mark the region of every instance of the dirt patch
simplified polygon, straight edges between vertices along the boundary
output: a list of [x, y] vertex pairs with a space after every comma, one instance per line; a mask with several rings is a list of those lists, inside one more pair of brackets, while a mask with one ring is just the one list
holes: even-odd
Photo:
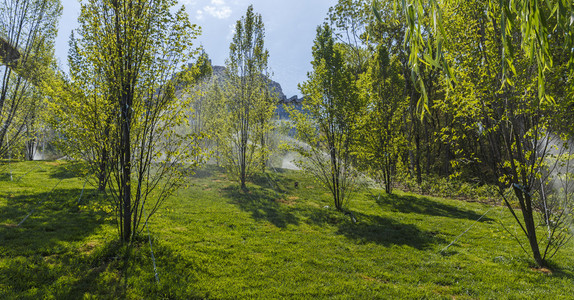
[[53, 254], [55, 255], [44, 256], [43, 259], [44, 262], [51, 265], [55, 265], [58, 261], [59, 257], [57, 254]]
[[532, 271], [534, 271], [542, 273], [549, 275], [553, 274], [552, 273], [552, 271], [550, 269], [542, 267], [543, 268], [531, 268]]
[[[283, 204], [290, 206], [294, 205], [296, 203], [292, 200], [287, 200], [280, 198], [279, 199], [275, 199], [275, 202]], [[290, 196], [289, 198], [291, 198]]]
[[79, 249], [82, 252], [84, 252], [89, 255], [90, 254], [91, 254], [96, 247], [100, 243], [98, 243], [94, 241], [90, 241], [86, 243]]
[[58, 166], [64, 163], [59, 161], [55, 161], [53, 162], [45, 162], [46, 165], [54, 166]]
[[299, 197], [295, 196], [291, 196], [287, 197], [288, 200], [292, 200], [292, 201], [300, 199]]
[[304, 188], [309, 189], [314, 189], [314, 186], [307, 186]]
[[366, 281], [371, 282], [385, 283], [386, 282], [379, 279], [368, 276], [363, 274], [359, 274], [359, 277]]

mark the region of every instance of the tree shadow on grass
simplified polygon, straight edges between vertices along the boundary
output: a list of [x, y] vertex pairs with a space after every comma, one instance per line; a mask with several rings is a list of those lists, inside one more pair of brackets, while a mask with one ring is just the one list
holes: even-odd
[[[85, 261], [89, 266], [89, 271], [78, 280], [69, 291], [70, 299], [87, 292], [102, 297], [113, 299], [124, 298], [128, 295], [143, 297], [169, 299], [200, 299], [199, 295], [189, 286], [197, 282], [196, 273], [205, 272], [197, 263], [181, 255], [176, 251], [157, 240], [153, 239], [155, 261], [157, 265], [157, 280], [151, 257], [148, 236], [140, 235], [129, 245], [123, 244], [116, 239], [108, 242], [92, 253]], [[135, 293], [129, 289], [137, 289]]]
[[154, 248], [159, 271], [160, 284], [156, 282], [147, 239], [143, 238], [128, 246], [115, 239], [96, 246], [90, 252], [69, 250], [65, 252], [46, 256], [39, 255], [19, 256], [7, 261], [0, 270], [0, 284], [3, 288], [0, 292], [1, 298], [36, 299], [54, 298], [59, 299], [81, 299], [89, 296], [98, 299], [153, 298], [154, 299], [200, 299], [195, 291], [189, 288], [191, 283], [197, 282], [195, 274], [202, 271], [195, 263], [181, 256], [169, 248], [161, 246]]
[[66, 179], [78, 177], [82, 177], [87, 167], [84, 162], [79, 162], [73, 161], [75, 162], [45, 162], [49, 164], [53, 164], [56, 166], [50, 175], [51, 178], [60, 179]]
[[366, 243], [371, 242], [386, 246], [393, 245], [406, 245], [421, 250], [433, 244], [440, 244], [446, 242], [441, 238], [435, 237], [436, 233], [424, 231], [412, 224], [403, 224], [389, 218], [385, 218], [380, 216], [368, 215], [360, 213], [355, 213], [356, 218], [360, 221], [356, 223], [349, 222], [342, 222], [339, 226], [338, 233], [350, 238]]
[[288, 224], [299, 225], [299, 220], [292, 212], [280, 202], [283, 201], [282, 196], [271, 189], [264, 188], [259, 186], [251, 186], [248, 191], [244, 191], [237, 185], [233, 185], [222, 189], [223, 195], [228, 198], [231, 199], [230, 202], [246, 212], [250, 212], [253, 219], [258, 220], [265, 220], [280, 228], [285, 228]]
[[[105, 223], [106, 215], [102, 212], [86, 209], [82, 210], [77, 204], [77, 199], [81, 193], [81, 189], [57, 189], [50, 193], [46, 192], [29, 195], [3, 195], [7, 201], [7, 205], [0, 210], [0, 249], [3, 248], [2, 255], [25, 255], [31, 253], [50, 253], [57, 250], [61, 241], [80, 241], [91, 234]], [[83, 202], [95, 200], [97, 196], [94, 190], [86, 190], [84, 193]], [[22, 222], [20, 226], [16, 225]]]
[[374, 215], [370, 215], [357, 212], [353, 212], [353, 216], [359, 221], [353, 223], [351, 217], [333, 209], [307, 208], [304, 214], [309, 216], [308, 223], [315, 225], [322, 226], [329, 225], [337, 227], [337, 234], [343, 235], [360, 243], [367, 243], [371, 242], [386, 246], [393, 245], [406, 245], [418, 249], [423, 249], [432, 244], [444, 243], [444, 240], [436, 237], [434, 232], [428, 232], [421, 230], [416, 226], [411, 224], [402, 224], [392, 219]]
[[[116, 269], [118, 264], [117, 251], [114, 253], [115, 257], [101, 255], [102, 250], [95, 251], [96, 253], [86, 253], [84, 249], [68, 249], [57, 253], [35, 254], [21, 255], [9, 260], [0, 271], [0, 277], [6, 279], [4, 284], [0, 278], [0, 283], [5, 286], [5, 291], [12, 297], [20, 299], [80, 299], [87, 295], [98, 298], [115, 299], [125, 298], [125, 289], [121, 284], [119, 275]], [[112, 243], [98, 246], [109, 254]]]
[[213, 177], [217, 174], [221, 174], [225, 172], [225, 168], [219, 166], [213, 165], [205, 165], [201, 167], [194, 170], [194, 174], [189, 177], [196, 178], [206, 178]]
[[296, 189], [295, 184], [295, 180], [280, 175], [285, 172], [279, 172], [271, 171], [269, 172], [261, 173], [253, 175], [251, 179], [251, 182], [261, 187], [265, 187], [270, 189], [278, 193], [289, 193]]
[[[4, 264], [0, 269], [0, 286], [4, 287], [6, 293], [21, 298], [39, 299], [53, 297], [54, 293], [59, 293], [62, 288], [53, 286], [64, 283], [58, 281], [61, 276], [68, 278], [69, 273], [77, 271], [82, 266], [83, 251], [74, 247], [96, 232], [106, 221], [105, 213], [89, 209], [81, 209], [76, 203], [82, 189], [57, 189], [50, 193], [46, 192], [28, 195], [5, 195], [7, 203], [0, 211], [0, 259]], [[83, 202], [95, 201], [99, 199], [93, 191], [84, 191]], [[92, 274], [86, 270], [86, 276]]]
[[[432, 216], [447, 217], [460, 219], [477, 220], [482, 216], [471, 210], [465, 210], [460, 208], [435, 201], [429, 198], [421, 196], [417, 197], [405, 195], [385, 194], [387, 193], [377, 196], [373, 196], [378, 205], [385, 209], [389, 209], [394, 212], [422, 214]], [[493, 221], [493, 219], [487, 217], [483, 217], [480, 222]]]

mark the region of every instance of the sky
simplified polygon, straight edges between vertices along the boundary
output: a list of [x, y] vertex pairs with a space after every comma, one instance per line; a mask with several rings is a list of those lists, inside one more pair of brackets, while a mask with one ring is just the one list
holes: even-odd
[[[185, 6], [192, 23], [202, 26], [202, 34], [196, 41], [198, 46], [202, 46], [210, 57], [214, 65], [224, 65], [225, 61], [229, 54], [229, 45], [232, 39], [235, 22], [245, 15], [248, 5], [253, 3], [254, 11], [262, 15], [266, 32], [265, 45], [270, 54], [269, 61], [269, 67], [272, 74], [272, 79], [280, 83], [286, 96], [300, 95], [296, 85], [306, 80], [307, 71], [311, 71], [311, 50], [317, 27], [325, 21], [329, 7], [336, 5], [337, 0], [179, 0], [180, 4]], [[79, 14], [80, 5], [78, 0], [61, 0], [64, 9], [60, 22], [58, 36], [56, 42], [56, 55], [62, 68], [67, 71], [67, 64], [68, 42], [71, 31], [78, 27], [77, 18]]]

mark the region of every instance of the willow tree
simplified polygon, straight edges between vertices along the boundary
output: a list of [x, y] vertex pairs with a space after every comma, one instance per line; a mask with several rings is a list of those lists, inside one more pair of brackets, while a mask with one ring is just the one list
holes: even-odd
[[[104, 135], [109, 130], [106, 143], [110, 146], [107, 164], [110, 172], [109, 186], [113, 196], [119, 231], [122, 241], [127, 242], [142, 230], [141, 223], [147, 221], [171, 193], [184, 182], [185, 176], [197, 162], [193, 160], [198, 150], [195, 136], [178, 133], [185, 124], [185, 113], [189, 103], [177, 98], [177, 88], [184, 86], [190, 82], [194, 73], [187, 69], [181, 70], [180, 66], [188, 63], [197, 52], [192, 46], [192, 41], [199, 33], [199, 29], [190, 23], [183, 7], [172, 14], [172, 9], [177, 3], [171, 0], [127, 1], [105, 0], [91, 0], [82, 4], [79, 35], [76, 41], [77, 52], [76, 63], [81, 64], [87, 74], [98, 76], [82, 87], [82, 94], [78, 97], [92, 97], [90, 101], [77, 102], [72, 98], [71, 105], [85, 106], [88, 102], [99, 106], [100, 119], [110, 125], [94, 129], [98, 132], [89, 132], [90, 136]], [[89, 114], [70, 114], [72, 118], [89, 118]], [[77, 80], [85, 80], [86, 76], [80, 75]], [[91, 145], [98, 146], [98, 141], [92, 141]]]
[[223, 154], [229, 168], [239, 179], [242, 189], [246, 189], [246, 180], [253, 171], [257, 164], [264, 165], [267, 151], [265, 141], [265, 137], [272, 127], [270, 121], [273, 115], [275, 106], [274, 99], [269, 92], [268, 77], [268, 62], [269, 54], [264, 45], [265, 30], [261, 15], [253, 12], [253, 6], [249, 5], [246, 15], [236, 22], [235, 33], [230, 48], [229, 58], [226, 62], [228, 79], [225, 86], [225, 91], [227, 95], [226, 108], [229, 113], [227, 120], [228, 124], [227, 131], [229, 144], [224, 149]]
[[337, 210], [345, 212], [345, 205], [354, 189], [355, 177], [355, 172], [352, 165], [353, 161], [352, 148], [356, 138], [357, 130], [355, 125], [361, 107], [356, 82], [351, 68], [346, 63], [344, 59], [345, 46], [335, 43], [332, 30], [328, 24], [317, 28], [317, 34], [312, 51], [313, 55], [313, 71], [308, 74], [308, 80], [299, 86], [304, 97], [302, 111], [289, 110], [290, 117], [294, 124], [298, 141], [290, 146], [304, 158], [298, 163], [301, 167], [315, 175], [318, 180], [330, 190]]
[[60, 0], [7, 0], [0, 3], [0, 122], [0, 157], [6, 157], [7, 153], [20, 152], [20, 142], [26, 135], [30, 138], [26, 143], [33, 149], [34, 139], [33, 132], [34, 124], [43, 95], [41, 87], [43, 79], [49, 69], [53, 68], [53, 57], [54, 41], [57, 31], [57, 22], [62, 10]]
[[[503, 54], [501, 61], [502, 77], [498, 79], [512, 85], [512, 76], [516, 74], [517, 58], [523, 56], [530, 60], [537, 66], [536, 70], [537, 96], [540, 101], [548, 101], [552, 103], [552, 95], [546, 95], [546, 78], [553, 65], [553, 58], [550, 51], [552, 46], [550, 42], [553, 38], [560, 38], [570, 73], [574, 72], [574, 3], [569, 0], [531, 1], [496, 0], [485, 0], [478, 4], [481, 10], [491, 15], [496, 32], [496, 37], [502, 44], [501, 50]], [[448, 37], [448, 24], [443, 17], [445, 8], [454, 8], [466, 1], [456, 0], [447, 1], [403, 0], [388, 0], [394, 2], [395, 11], [402, 17], [407, 26], [405, 33], [404, 45], [410, 50], [409, 62], [415, 74], [421, 73], [421, 66], [430, 65], [443, 69], [450, 87], [457, 81], [452, 69], [452, 65], [446, 61], [444, 54], [451, 42]], [[428, 105], [423, 81], [418, 81], [422, 94], [420, 102], [423, 107]], [[372, 4], [375, 16], [380, 20], [380, 6], [381, 0], [374, 0]], [[431, 34], [437, 38], [432, 42], [424, 40], [424, 36]]]

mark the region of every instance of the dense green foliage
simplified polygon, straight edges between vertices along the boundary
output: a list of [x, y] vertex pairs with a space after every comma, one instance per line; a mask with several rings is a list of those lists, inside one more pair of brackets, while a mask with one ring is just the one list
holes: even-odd
[[[574, 247], [571, 242], [555, 259], [551, 271], [531, 268], [533, 261], [516, 250], [515, 240], [500, 227], [500, 222], [512, 228], [514, 221], [503, 207], [421, 196], [399, 192], [389, 195], [380, 190], [358, 193], [353, 204], [358, 222], [354, 223], [331, 207], [330, 193], [302, 172], [280, 170], [248, 183], [249, 192], [244, 192], [221, 170], [214, 168], [203, 169], [191, 178], [195, 184], [168, 199], [165, 208], [149, 224], [159, 282], [155, 281], [148, 238], [136, 241], [130, 249], [118, 243], [111, 215], [94, 188], [88, 188], [82, 193], [83, 178], [75, 176], [78, 165], [60, 162], [11, 163], [17, 182], [3, 176], [0, 182], [0, 298], [37, 298], [212, 298], [222, 299], [243, 298], [451, 298], [464, 299], [487, 298], [546, 298], [567, 299], [573, 294], [574, 262], [570, 254]], [[15, 227], [33, 208], [33, 213], [20, 227]], [[471, 226], [449, 249], [442, 250]], [[294, 181], [299, 182], [299, 188], [294, 188]]]

